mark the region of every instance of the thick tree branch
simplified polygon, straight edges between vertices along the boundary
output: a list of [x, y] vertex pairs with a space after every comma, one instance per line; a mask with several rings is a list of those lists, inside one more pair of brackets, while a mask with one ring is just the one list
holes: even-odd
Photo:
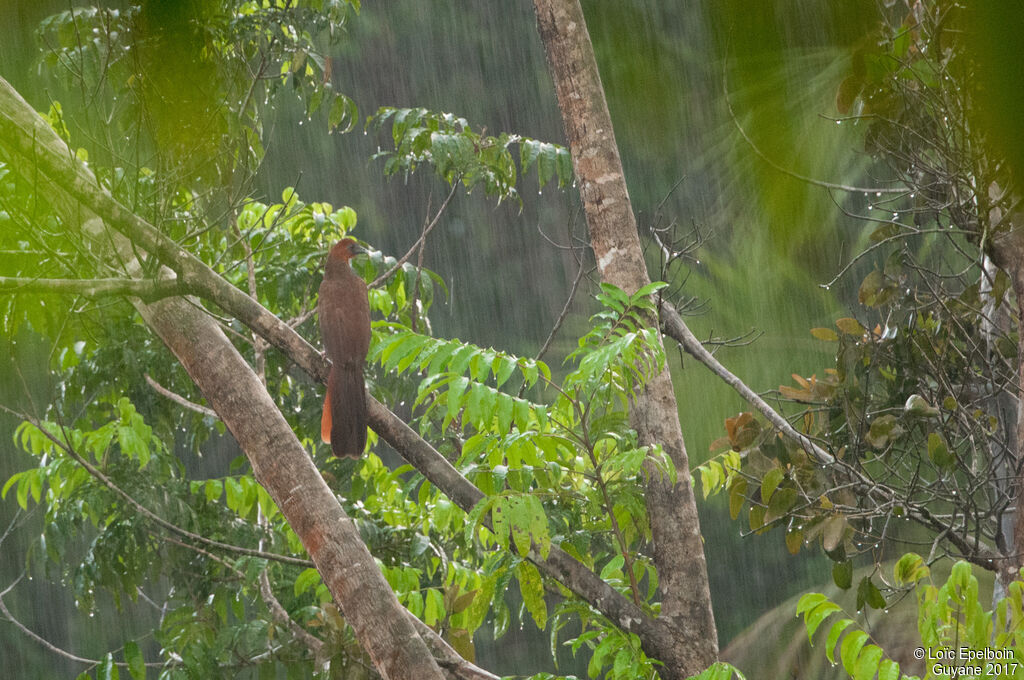
[[807, 437], [795, 430], [790, 423], [741, 380], [722, 365], [703, 345], [690, 330], [680, 315], [672, 305], [663, 301], [661, 308], [661, 321], [665, 334], [679, 342], [685, 351], [696, 359], [734, 389], [779, 431], [789, 438], [795, 441], [813, 458], [820, 464], [833, 464], [836, 460], [834, 456], [820, 447]]
[[498, 676], [478, 667], [465, 659], [436, 632], [422, 621], [410, 612], [407, 612], [409, 618], [415, 628], [431, 650], [438, 663], [447, 674], [456, 680], [500, 680]]

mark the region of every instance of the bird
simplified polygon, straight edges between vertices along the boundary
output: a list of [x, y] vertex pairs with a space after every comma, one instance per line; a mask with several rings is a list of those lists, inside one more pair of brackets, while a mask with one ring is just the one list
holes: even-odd
[[349, 262], [355, 255], [368, 252], [352, 238], [344, 238], [334, 245], [327, 256], [324, 277], [319, 289], [318, 302], [318, 314], [323, 344], [331, 365], [321, 421], [321, 438], [326, 443], [330, 443], [333, 454], [338, 457], [360, 458], [365, 447], [367, 436], [367, 399], [364, 378], [364, 365], [371, 338], [369, 306], [366, 283], [351, 267]]

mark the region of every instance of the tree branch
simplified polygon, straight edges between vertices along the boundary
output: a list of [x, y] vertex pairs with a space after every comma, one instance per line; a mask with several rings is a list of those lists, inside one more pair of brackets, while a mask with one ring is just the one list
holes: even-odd
[[420, 636], [424, 640], [442, 669], [452, 677], [461, 680], [500, 680], [498, 676], [478, 667], [465, 659], [436, 632], [413, 614], [406, 609], [407, 615]]
[[299, 566], [311, 567], [315, 565], [309, 560], [223, 543], [189, 531], [163, 519], [141, 504], [82, 456], [68, 443], [55, 436], [42, 426], [41, 422], [28, 414], [15, 412], [1, 405], [1, 409], [30, 423], [67, 455], [72, 458], [92, 476], [106, 486], [130, 505], [141, 515], [166, 531], [203, 544], [226, 551]]
[[[662, 599], [658, 622], [672, 633], [664, 640], [640, 636], [645, 652], [665, 664], [659, 671], [666, 679], [679, 680], [698, 674], [718, 659], [718, 645], [699, 519], [689, 472], [689, 464], [670, 373], [667, 366], [644, 385], [630, 402], [629, 417], [641, 445], [660, 446], [679, 473], [675, 484], [648, 463], [644, 498], [653, 539], [654, 564], [657, 568]], [[534, 0], [539, 35], [545, 50], [555, 90], [597, 266], [602, 280], [632, 294], [650, 282], [595, 54], [579, 0]]]
[[899, 502], [907, 506], [909, 516], [919, 523], [937, 531], [946, 532], [946, 538], [962, 552], [965, 558], [987, 568], [992, 568], [998, 555], [975, 537], [966, 537], [938, 518], [920, 504], [912, 503], [907, 499], [899, 499], [891, 488], [878, 483], [846, 465], [812, 441], [809, 437], [799, 432], [779, 413], [740, 379], [723, 366], [699, 341], [673, 306], [663, 300], [661, 308], [661, 322], [665, 334], [679, 342], [683, 349], [734, 389], [780, 433], [799, 444], [804, 451], [819, 464], [830, 466], [842, 465], [844, 471], [854, 479], [859, 493], [876, 495], [882, 502]]
[[92, 298], [112, 296], [131, 296], [147, 301], [154, 301], [162, 298], [187, 294], [188, 288], [175, 279], [123, 279], [117, 278], [95, 279], [55, 279], [12, 277], [0, 276], [0, 291], [15, 294], [33, 293], [40, 294], [74, 294]]
[[424, 244], [426, 238], [439, 221], [449, 203], [453, 197], [459, 185], [459, 177], [452, 180], [452, 188], [445, 199], [432, 220], [427, 224], [424, 227], [419, 238], [401, 258], [388, 270], [373, 281], [368, 287], [376, 287], [380, 285], [396, 272], [411, 256], [414, 252]]
[[213, 419], [220, 420], [219, 416], [214, 410], [202, 405], [193, 402], [165, 387], [160, 384], [147, 373], [144, 377], [146, 381], [154, 391], [172, 401], [187, 409]]

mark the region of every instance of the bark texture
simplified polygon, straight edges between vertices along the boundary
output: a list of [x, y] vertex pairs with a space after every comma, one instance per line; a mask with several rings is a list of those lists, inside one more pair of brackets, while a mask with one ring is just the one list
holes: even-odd
[[[1024, 503], [1019, 502], [1024, 491], [1024, 468], [1021, 464], [1021, 447], [1024, 442], [1024, 331], [1024, 236], [1024, 232], [1013, 225], [1022, 223], [1020, 219], [1013, 219], [1006, 230], [996, 234], [993, 238], [990, 249], [990, 257], [996, 265], [1008, 274], [1017, 306], [1018, 354], [1015, 435], [1012, 439], [1014, 446], [1012, 457], [1005, 466], [1005, 473], [1009, 479], [999, 491], [1010, 495], [1006, 516], [1001, 522], [1002, 540], [998, 547], [1003, 555], [997, 562], [996, 577], [996, 591], [993, 596], [994, 601], [1005, 597], [1009, 584], [1019, 578], [1024, 560]], [[991, 224], [1000, 224], [1004, 217], [1000, 210], [994, 208], [989, 215]], [[1004, 319], [1005, 325], [1010, 326], [1010, 319]]]
[[[592, 246], [602, 279], [631, 293], [650, 282], [593, 49], [579, 0], [534, 0], [539, 32], [545, 47], [588, 224]], [[675, 644], [669, 649], [659, 649], [655, 654], [665, 665], [664, 676], [681, 679], [697, 673], [717, 660], [718, 647], [699, 523], [671, 377], [667, 369], [650, 381], [634, 402], [630, 416], [643, 444], [660, 444], [676, 465], [679, 482], [674, 486], [656, 474], [649, 475], [646, 499], [654, 540], [654, 553], [663, 599], [661, 617], [675, 633]]]

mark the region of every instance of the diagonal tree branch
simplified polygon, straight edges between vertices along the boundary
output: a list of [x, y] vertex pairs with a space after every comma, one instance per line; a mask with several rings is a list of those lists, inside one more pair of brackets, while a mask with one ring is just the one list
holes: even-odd
[[661, 301], [661, 323], [665, 334], [679, 342], [683, 349], [734, 389], [777, 430], [789, 439], [795, 442], [811, 457], [821, 465], [834, 466], [841, 465], [844, 473], [854, 480], [857, 492], [874, 496], [883, 502], [898, 502], [907, 507], [908, 516], [920, 524], [940, 533], [961, 552], [964, 557], [981, 566], [991, 568], [999, 558], [997, 553], [974, 536], [965, 535], [918, 503], [911, 503], [904, 499], [900, 499], [892, 489], [878, 483], [836, 458], [805, 435], [796, 430], [789, 422], [760, 396], [724, 366], [703, 345], [690, 330], [676, 309], [669, 302]]

